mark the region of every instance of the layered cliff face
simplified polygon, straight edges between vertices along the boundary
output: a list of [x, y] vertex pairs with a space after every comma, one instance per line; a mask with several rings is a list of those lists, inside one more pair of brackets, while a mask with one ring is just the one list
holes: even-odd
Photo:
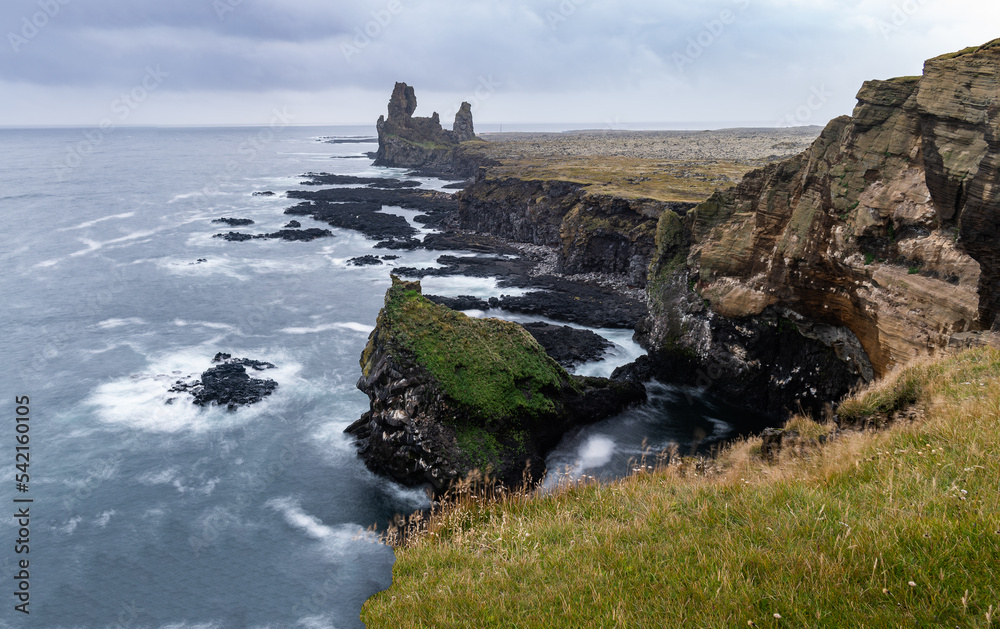
[[456, 116], [452, 130], [444, 130], [436, 112], [430, 117], [413, 117], [418, 103], [413, 88], [404, 83], [396, 83], [388, 107], [388, 117], [380, 116], [377, 123], [379, 146], [374, 165], [379, 166], [409, 168], [437, 174], [449, 174], [454, 171], [455, 151], [460, 144], [476, 139], [470, 103], [463, 102]]
[[[854, 115], [833, 120], [807, 152], [748, 174], [738, 186], [718, 193], [684, 217], [668, 212], [660, 218], [648, 292], [652, 314], [642, 335], [647, 346], [665, 356], [679, 357], [716, 368], [721, 380], [745, 377], [759, 369], [759, 356], [745, 350], [757, 335], [752, 332], [742, 343], [726, 344], [734, 329], [769, 321], [788, 326], [802, 339], [827, 347], [856, 378], [872, 379], [915, 357], [934, 354], [968, 339], [969, 332], [997, 327], [1000, 302], [1000, 270], [996, 247], [1000, 244], [1000, 143], [1000, 41], [928, 61], [923, 76], [867, 82], [860, 91]], [[808, 361], [798, 360], [800, 372], [813, 368]]]
[[422, 297], [419, 282], [403, 282], [394, 277], [375, 329], [361, 358], [362, 376], [357, 386], [371, 398], [371, 410], [346, 430], [357, 437], [361, 454], [369, 468], [411, 485], [429, 484], [439, 493], [477, 468], [512, 486], [521, 482], [523, 473], [536, 476], [544, 471], [544, 456], [572, 426], [598, 421], [646, 398], [643, 387], [601, 379], [570, 377], [545, 351], [526, 330], [515, 324], [493, 319], [475, 320]]
[[669, 202], [646, 198], [633, 198], [589, 192], [584, 184], [565, 181], [483, 177], [459, 196], [460, 202], [459, 223], [462, 228], [520, 242], [556, 247], [558, 254], [556, 271], [563, 274], [607, 273], [624, 276], [631, 286], [645, 287], [648, 266], [655, 250], [654, 234], [659, 217], [667, 210], [686, 212], [694, 203]]

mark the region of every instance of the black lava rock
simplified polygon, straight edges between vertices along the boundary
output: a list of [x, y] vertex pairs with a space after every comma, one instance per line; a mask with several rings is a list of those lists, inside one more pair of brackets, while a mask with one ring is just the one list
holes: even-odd
[[360, 267], [363, 266], [369, 266], [382, 265], [383, 261], [379, 258], [373, 255], [366, 255], [348, 260], [348, 265]]
[[316, 228], [302, 230], [285, 229], [270, 233], [254, 235], [236, 232], [230, 232], [223, 234], [217, 234], [212, 237], [234, 242], [241, 242], [253, 239], [281, 239], [287, 241], [293, 241], [308, 242], [323, 237], [333, 237], [332, 231]]
[[[202, 373], [199, 380], [188, 382], [179, 379], [169, 392], [184, 392], [192, 394], [194, 403], [199, 406], [219, 405], [233, 411], [242, 406], [254, 404], [271, 395], [278, 385], [274, 380], [253, 378], [247, 373], [247, 367], [259, 372], [276, 367], [271, 363], [244, 358], [232, 358], [230, 354], [219, 353], [212, 359], [217, 365]], [[170, 398], [167, 403], [171, 403], [177, 398]]]
[[433, 295], [427, 295], [426, 298], [431, 301], [456, 311], [479, 310], [486, 310], [490, 308], [489, 304], [486, 300], [471, 296], [445, 297]]
[[252, 225], [256, 222], [250, 219], [236, 218], [220, 218], [218, 219], [214, 219], [211, 223], [216, 223], [225, 224], [232, 227], [247, 226]]
[[221, 238], [227, 241], [234, 242], [241, 242], [249, 240], [254, 239], [253, 235], [243, 233], [235, 232], [229, 232], [224, 234], [216, 234], [212, 237], [217, 238]]
[[584, 363], [599, 360], [603, 357], [607, 350], [613, 348], [614, 344], [592, 331], [579, 329], [568, 326], [559, 326], [541, 322], [521, 324], [543, 347], [548, 355], [565, 368], [572, 368]]

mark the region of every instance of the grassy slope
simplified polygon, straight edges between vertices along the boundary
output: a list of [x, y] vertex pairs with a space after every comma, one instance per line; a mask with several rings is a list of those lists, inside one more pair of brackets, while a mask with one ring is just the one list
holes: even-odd
[[920, 419], [897, 422], [881, 432], [849, 433], [804, 457], [785, 455], [779, 465], [767, 466], [750, 454], [760, 441], [737, 444], [706, 472], [690, 461], [654, 472], [642, 471], [616, 484], [570, 487], [554, 495], [535, 498], [517, 496], [490, 506], [469, 497], [432, 520], [428, 532], [397, 552], [393, 588], [369, 600], [361, 615], [369, 627], [524, 627], [767, 626], [878, 627], [912, 626], [983, 627], [1000, 622], [1000, 364], [1000, 351], [975, 349], [943, 361], [912, 366], [846, 406], [856, 416], [893, 409], [901, 399], [915, 399]]

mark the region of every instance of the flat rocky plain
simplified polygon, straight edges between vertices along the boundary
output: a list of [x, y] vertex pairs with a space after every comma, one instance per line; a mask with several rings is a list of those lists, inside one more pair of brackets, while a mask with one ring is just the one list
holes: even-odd
[[491, 144], [486, 153], [495, 158], [522, 158], [555, 156], [578, 157], [610, 156], [643, 159], [682, 160], [723, 160], [733, 162], [747, 162], [772, 161], [794, 155], [808, 148], [823, 129], [819, 126], [786, 128], [741, 128], [701, 131], [679, 130], [648, 131], [586, 130], [557, 133], [486, 133], [478, 136]]
[[467, 143], [468, 150], [480, 153], [497, 164], [489, 169], [487, 176], [492, 179], [510, 178], [575, 182], [586, 186], [589, 193], [672, 202], [696, 203], [706, 200], [714, 191], [737, 184], [747, 172], [804, 151], [820, 135], [821, 126], [789, 128], [743, 128], [703, 131], [614, 131], [588, 130], [557, 133], [496, 133], [479, 135], [483, 142]]

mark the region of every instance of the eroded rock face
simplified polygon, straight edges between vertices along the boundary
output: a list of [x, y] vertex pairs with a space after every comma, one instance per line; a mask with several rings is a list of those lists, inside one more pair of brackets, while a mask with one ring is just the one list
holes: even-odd
[[433, 174], [452, 174], [454, 170], [455, 150], [459, 144], [475, 139], [471, 105], [464, 102], [456, 115], [452, 131], [443, 129], [436, 111], [431, 117], [413, 117], [418, 103], [413, 88], [404, 83], [396, 83], [388, 107], [388, 117], [380, 116], [377, 123], [379, 146], [374, 162], [375, 166], [410, 168]]
[[429, 484], [439, 493], [474, 470], [490, 471], [501, 483], [519, 485], [524, 474], [537, 478], [544, 470], [544, 456], [571, 427], [597, 421], [645, 399], [645, 390], [639, 385], [594, 378], [570, 377], [521, 326], [493, 319], [475, 320], [427, 300], [421, 294], [419, 282], [404, 282], [395, 278], [361, 360], [362, 374], [357, 386], [369, 396], [372, 408], [346, 430], [357, 437], [360, 452], [369, 468], [411, 485]]
[[459, 218], [461, 228], [516, 241], [558, 247], [557, 271], [566, 274], [604, 273], [624, 276], [631, 286], [645, 286], [648, 267], [655, 251], [654, 235], [658, 218], [668, 209], [683, 213], [695, 204], [665, 202], [641, 198], [625, 198], [608, 195], [589, 194], [581, 184], [559, 181], [537, 181], [505, 178], [497, 179], [482, 177], [458, 195], [460, 203]]
[[668, 356], [682, 356], [704, 365], [718, 365], [724, 379], [752, 372], [758, 357], [739, 344], [727, 348], [723, 338], [747, 322], [785, 321], [804, 339], [829, 348], [855, 378], [872, 379], [913, 358], [946, 350], [956, 336], [997, 326], [1000, 286], [997, 246], [1000, 241], [1000, 145], [1000, 41], [926, 62], [924, 76], [864, 83], [853, 116], [834, 119], [807, 152], [748, 174], [737, 187], [718, 193], [684, 217], [668, 212], [659, 219], [656, 258], [650, 268], [648, 293], [653, 314], [644, 331], [645, 345]]

